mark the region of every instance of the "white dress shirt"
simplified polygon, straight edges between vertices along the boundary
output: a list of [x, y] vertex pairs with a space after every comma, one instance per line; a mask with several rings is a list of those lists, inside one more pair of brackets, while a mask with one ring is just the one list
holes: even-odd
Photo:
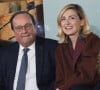
[[[28, 56], [28, 66], [26, 76], [25, 89], [26, 90], [39, 90], [37, 86], [36, 79], [36, 61], [35, 48], [35, 41], [31, 46], [27, 47], [29, 48], [28, 54], [27, 52]], [[20, 45], [19, 51], [17, 64], [15, 76], [14, 81], [13, 90], [16, 90], [17, 84], [19, 73], [20, 68], [21, 64], [22, 57], [23, 55], [23, 51], [24, 47]]]

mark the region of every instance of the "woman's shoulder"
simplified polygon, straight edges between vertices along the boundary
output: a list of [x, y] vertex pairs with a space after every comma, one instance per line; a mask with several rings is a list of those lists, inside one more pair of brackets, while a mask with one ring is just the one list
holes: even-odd
[[96, 33], [91, 32], [87, 37], [86, 40], [89, 41], [89, 40], [92, 41], [99, 41], [100, 43], [100, 37], [95, 34]]
[[93, 33], [92, 33], [88, 35], [85, 41], [87, 42], [85, 42], [86, 44], [85, 46], [86, 50], [93, 52], [97, 51], [96, 52], [100, 51], [100, 37]]

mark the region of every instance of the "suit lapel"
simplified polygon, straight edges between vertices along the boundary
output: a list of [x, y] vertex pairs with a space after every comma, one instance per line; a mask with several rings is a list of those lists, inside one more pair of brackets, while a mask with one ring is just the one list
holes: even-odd
[[[79, 59], [79, 58], [84, 46], [84, 42], [80, 42], [82, 43], [77, 43], [75, 50], [72, 55], [70, 48], [69, 50], [70, 46], [68, 43], [66, 47], [65, 45], [64, 51], [63, 49], [65, 56], [66, 58], [67, 56], [68, 62], [70, 65], [73, 71], [75, 68], [75, 66], [77, 62]], [[67, 49], [67, 50], [66, 51], [66, 49]], [[73, 55], [75, 56], [72, 56]]]
[[[9, 84], [10, 90], [14, 89], [13, 88], [14, 79], [16, 71], [16, 68], [18, 56], [18, 52], [19, 48], [18, 44], [15, 44], [11, 49], [10, 55], [9, 58], [10, 61], [8, 62], [10, 63], [9, 66], [11, 66], [7, 68], [9, 68], [8, 73], [9, 79], [8, 77], [9, 81]], [[9, 55], [9, 54], [8, 53], [8, 55]]]
[[36, 76], [38, 87], [39, 85], [39, 84], [41, 81], [42, 77], [43, 63], [43, 53], [44, 55], [43, 48], [43, 41], [44, 40], [40, 39], [37, 38], [35, 46], [36, 54]]

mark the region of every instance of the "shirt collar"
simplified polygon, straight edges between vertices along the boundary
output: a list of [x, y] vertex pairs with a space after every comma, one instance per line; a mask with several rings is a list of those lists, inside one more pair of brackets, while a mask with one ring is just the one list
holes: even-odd
[[[35, 48], [35, 42], [33, 43], [29, 46], [27, 48], [31, 49], [29, 50], [34, 50]], [[20, 51], [21, 51], [25, 48], [25, 46], [24, 48], [21, 44], [19, 45], [20, 49], [19, 47]]]

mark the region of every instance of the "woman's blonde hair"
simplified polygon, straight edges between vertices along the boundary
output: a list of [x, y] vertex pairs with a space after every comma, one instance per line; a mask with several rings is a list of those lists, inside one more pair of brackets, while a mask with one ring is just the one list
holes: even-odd
[[75, 11], [79, 17], [81, 19], [79, 20], [84, 20], [84, 23], [85, 21], [83, 28], [82, 26], [80, 34], [84, 36], [87, 36], [90, 32], [90, 27], [88, 21], [84, 12], [81, 6], [77, 4], [69, 4], [65, 6], [64, 6], [63, 10], [62, 8], [57, 18], [58, 28], [58, 32], [57, 36], [61, 39], [59, 41], [60, 43], [64, 43], [68, 42], [67, 37], [64, 33], [61, 28], [61, 18], [64, 13], [69, 9], [71, 9], [75, 10]]

